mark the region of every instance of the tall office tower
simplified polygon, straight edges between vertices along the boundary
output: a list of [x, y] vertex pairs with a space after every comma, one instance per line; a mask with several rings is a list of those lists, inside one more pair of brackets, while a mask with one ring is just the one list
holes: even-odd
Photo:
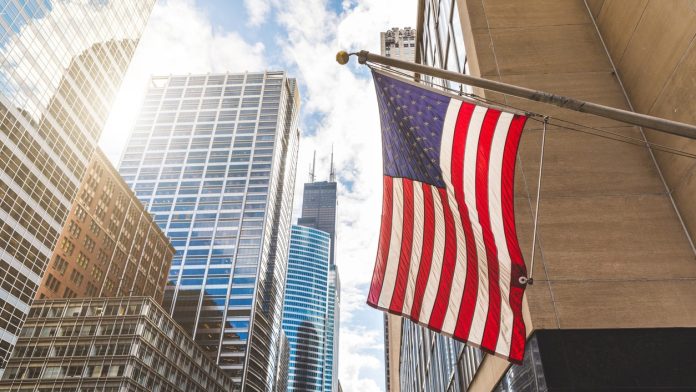
[[171, 262], [175, 251], [167, 238], [100, 149], [98, 147], [92, 157], [56, 246], [37, 293], [37, 299], [46, 299], [85, 297], [149, 296], [161, 304]]
[[299, 132], [297, 127], [300, 103], [296, 82], [282, 72], [153, 77], [140, 114], [121, 160], [120, 173], [171, 239], [176, 251], [165, 292], [164, 306], [222, 368], [243, 385], [244, 391], [264, 391], [273, 388], [278, 353]]
[[169, 315], [150, 297], [118, 297], [114, 298], [97, 298], [37, 300], [31, 310], [6, 371], [0, 382], [0, 390], [13, 392], [34, 391], [70, 391], [195, 392], [226, 392], [239, 391], [239, 387], [204, 354], [202, 350]]
[[416, 40], [416, 30], [409, 27], [406, 27], [402, 29], [396, 27], [380, 33], [380, 46], [382, 55], [406, 61], [411, 61], [415, 58]]
[[324, 380], [326, 391], [335, 391], [338, 378], [338, 343], [340, 320], [339, 316], [340, 310], [340, 278], [335, 262], [337, 186], [332, 152], [331, 163], [328, 181], [314, 181], [315, 167], [311, 169], [310, 178], [311, 182], [304, 184], [302, 215], [298, 219], [298, 225], [314, 228], [329, 233], [331, 244], [329, 266], [329, 285], [328, 289], [329, 301], [325, 330], [327, 331], [326, 338], [324, 360], [326, 376]]
[[338, 369], [339, 347], [340, 307], [340, 279], [337, 267], [335, 264], [329, 267], [328, 305], [326, 323], [326, 339], [324, 360], [326, 369], [324, 383], [324, 392], [334, 392], [338, 390]]
[[84, 171], [96, 145], [113, 99], [135, 49], [155, 0], [130, 0], [106, 2], [44, 1], [3, 0], [0, 6], [0, 288], [0, 374], [3, 369], [28, 311], [76, 194]]
[[298, 220], [298, 225], [315, 228], [323, 231], [329, 233], [331, 241], [330, 260], [330, 265], [335, 265], [335, 247], [336, 225], [337, 191], [337, 184], [334, 177], [333, 170], [333, 162], [329, 181], [322, 181], [305, 183], [303, 192], [302, 213]]
[[[636, 147], [552, 126], [546, 136], [545, 160], [554, 164], [544, 166], [538, 225], [534, 284], [527, 287], [523, 304], [528, 337], [524, 363], [518, 366], [458, 343], [449, 346], [437, 333], [418, 334], [404, 328], [400, 375], [402, 391], [449, 390], [541, 391], [546, 390], [623, 390], [696, 389], [696, 383], [690, 369], [681, 365], [693, 357], [688, 343], [696, 341], [696, 268], [693, 243], [696, 238], [696, 180], [693, 159], [661, 151]], [[503, 0], [485, 4], [472, 0], [439, 0], [421, 4], [416, 62], [498, 80], [694, 124], [694, 68], [696, 28], [693, 5], [688, 2], [645, 1], [616, 3], [602, 0], [564, 2], [528, 1]], [[529, 121], [522, 136], [515, 182], [515, 212], [520, 243], [527, 263], [532, 255], [531, 243], [541, 135], [541, 125]], [[504, 102], [518, 108], [692, 152], [696, 141], [645, 130], [607, 119], [508, 97]], [[501, 99], [497, 94], [477, 89], [473, 93], [495, 101]]]
[[287, 278], [282, 324], [289, 341], [290, 350], [288, 376], [288, 391], [324, 391], [325, 378], [330, 376], [325, 356], [328, 330], [332, 324], [327, 323], [328, 312], [331, 299], [329, 295], [329, 269], [331, 237], [329, 233], [316, 229], [293, 224], [291, 231]]

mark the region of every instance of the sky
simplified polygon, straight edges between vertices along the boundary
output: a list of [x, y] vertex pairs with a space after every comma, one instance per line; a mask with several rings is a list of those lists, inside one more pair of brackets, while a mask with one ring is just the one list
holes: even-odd
[[328, 179], [330, 154], [333, 147], [339, 190], [336, 260], [342, 282], [341, 324], [339, 344], [339, 378], [346, 392], [384, 391], [383, 314], [365, 305], [375, 259], [381, 209], [381, 153], [379, 120], [373, 83], [367, 70], [353, 59], [348, 66], [340, 66], [334, 61], [337, 50], [379, 52], [379, 33], [393, 27], [416, 27], [416, 0], [160, 0], [156, 4], [125, 78], [99, 144], [116, 166], [138, 111], [151, 75], [278, 70], [285, 70], [299, 81], [302, 103], [300, 127], [301, 136], [294, 210], [297, 219], [302, 197], [302, 185], [307, 179], [313, 152], [317, 154], [317, 180]]

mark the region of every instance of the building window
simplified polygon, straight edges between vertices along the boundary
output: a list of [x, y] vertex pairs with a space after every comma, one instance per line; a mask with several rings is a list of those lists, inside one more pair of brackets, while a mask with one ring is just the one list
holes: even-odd
[[60, 286], [60, 284], [59, 280], [55, 278], [52, 274], [49, 273], [46, 280], [46, 287], [48, 287], [51, 291], [56, 292]]
[[67, 256], [71, 256], [74, 250], [74, 244], [65, 237], [63, 237], [61, 245], [62, 252]]

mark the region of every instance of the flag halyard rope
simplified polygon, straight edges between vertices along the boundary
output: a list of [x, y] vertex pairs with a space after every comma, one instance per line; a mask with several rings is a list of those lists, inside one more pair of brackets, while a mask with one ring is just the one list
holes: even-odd
[[537, 184], [536, 202], [533, 225], [533, 233], [531, 254], [530, 261], [530, 267], [528, 273], [528, 277], [523, 276], [519, 278], [519, 283], [531, 285], [534, 283], [533, 276], [538, 228], [538, 222], [540, 202], [542, 179], [544, 156], [547, 126], [549, 117], [545, 116], [543, 122], [542, 137], [541, 142], [540, 157]]

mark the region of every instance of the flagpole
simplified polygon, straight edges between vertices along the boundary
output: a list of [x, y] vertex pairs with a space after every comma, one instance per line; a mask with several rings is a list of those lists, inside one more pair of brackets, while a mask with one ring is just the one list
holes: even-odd
[[350, 55], [357, 55], [359, 64], [365, 64], [369, 62], [390, 66], [434, 77], [452, 81], [501, 93], [517, 97], [554, 105], [562, 108], [595, 115], [638, 126], [692, 139], [696, 139], [696, 126], [648, 115], [607, 106], [546, 92], [495, 81], [480, 78], [464, 74], [400, 60], [363, 51], [349, 54], [343, 51], [337, 53], [336, 60], [341, 64], [347, 64]]

